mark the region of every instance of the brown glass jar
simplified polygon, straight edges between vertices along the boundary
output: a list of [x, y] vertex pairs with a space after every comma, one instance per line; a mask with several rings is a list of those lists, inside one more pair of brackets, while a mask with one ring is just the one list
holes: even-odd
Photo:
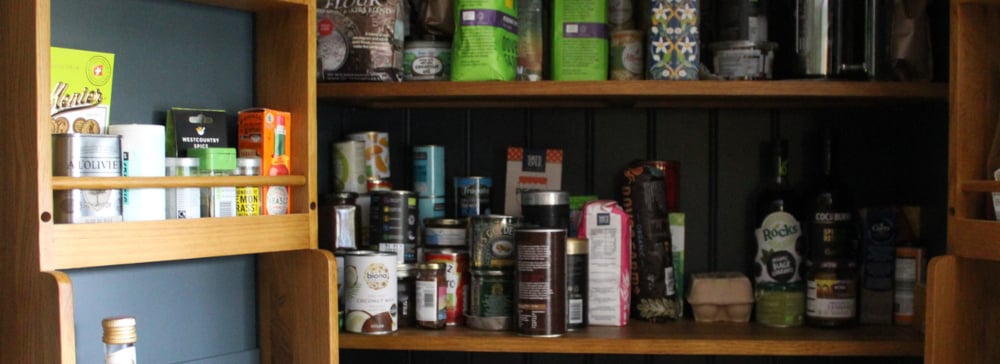
[[858, 276], [856, 263], [849, 260], [824, 259], [813, 263], [807, 268], [806, 309], [806, 324], [816, 327], [841, 328], [853, 326], [857, 320], [857, 298]]
[[447, 291], [448, 285], [446, 275], [446, 265], [437, 263], [418, 263], [416, 271], [416, 295], [415, 299], [416, 307], [416, 322], [419, 327], [434, 329], [441, 329], [445, 327], [447, 322]]

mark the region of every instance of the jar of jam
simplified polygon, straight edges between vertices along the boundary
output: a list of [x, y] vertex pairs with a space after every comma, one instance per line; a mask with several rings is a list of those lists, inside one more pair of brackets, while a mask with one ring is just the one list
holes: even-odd
[[416, 271], [416, 320], [419, 327], [434, 329], [441, 329], [445, 327], [447, 322], [447, 291], [448, 285], [446, 275], [446, 265], [437, 263], [418, 263]]
[[854, 261], [842, 259], [822, 259], [810, 264], [807, 268], [806, 311], [806, 321], [809, 326], [820, 327], [840, 328], [853, 326], [857, 320], [857, 294], [858, 280], [857, 265]]

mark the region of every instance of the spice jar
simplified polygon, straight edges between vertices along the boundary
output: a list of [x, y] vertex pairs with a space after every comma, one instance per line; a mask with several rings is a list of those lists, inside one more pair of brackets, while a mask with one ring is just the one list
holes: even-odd
[[445, 265], [436, 263], [421, 263], [417, 265], [416, 288], [416, 317], [417, 325], [424, 328], [437, 329], [441, 329], [446, 326], [447, 316], [447, 285]]
[[416, 285], [416, 264], [399, 264], [397, 267], [397, 316], [400, 327], [412, 327], [416, 325], [415, 297]]
[[[237, 212], [237, 216], [259, 216], [261, 203], [260, 194], [261, 186], [240, 186], [236, 188]], [[237, 159], [237, 168], [234, 175], [241, 176], [261, 176], [261, 170], [262, 162], [260, 157], [242, 157]]]
[[[193, 148], [188, 150], [188, 156], [199, 158], [199, 174], [205, 176], [232, 176], [237, 166], [236, 148]], [[201, 207], [202, 217], [231, 217], [236, 216], [236, 186], [216, 186], [201, 188]]]
[[856, 263], [850, 260], [829, 260], [820, 260], [807, 269], [806, 287], [806, 321], [810, 326], [840, 328], [853, 326], [857, 318], [856, 302], [857, 298], [858, 277]]
[[[176, 219], [197, 218], [201, 217], [201, 189], [197, 187], [188, 187], [184, 188], [167, 188], [166, 193], [167, 198], [166, 205], [166, 219]], [[170, 157], [165, 159], [166, 176], [197, 176], [199, 167], [199, 158], [178, 158]]]

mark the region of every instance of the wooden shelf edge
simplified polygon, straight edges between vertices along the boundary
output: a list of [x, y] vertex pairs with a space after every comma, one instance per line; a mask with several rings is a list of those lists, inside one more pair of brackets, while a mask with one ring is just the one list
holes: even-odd
[[455, 82], [351, 83], [317, 82], [318, 99], [335, 104], [379, 108], [387, 107], [444, 108], [471, 107], [646, 107], [669, 106], [707, 107], [724, 105], [730, 107], [764, 107], [778, 105], [794, 107], [828, 106], [832, 104], [862, 105], [889, 102], [948, 101], [948, 85], [943, 83], [870, 82], [805, 80], [761, 81], [602, 81], [476, 82]]
[[994, 221], [952, 217], [948, 218], [948, 253], [960, 257], [984, 260], [1000, 261], [1000, 221]]
[[276, 7], [297, 6], [307, 6], [312, 2], [316, 2], [313, 0], [184, 0], [188, 2], [214, 6], [250, 11], [260, 11]]
[[967, 180], [959, 183], [962, 192], [1000, 192], [1000, 181], [980, 180]]
[[52, 190], [88, 189], [154, 188], [205, 187], [257, 185], [261, 186], [284, 185], [296, 187], [306, 185], [306, 176], [292, 175], [294, 176], [259, 176], [255, 177], [239, 176], [200, 176], [178, 177], [67, 177], [61, 176], [52, 178]]
[[830, 330], [806, 328], [769, 328], [754, 324], [702, 324], [686, 321], [681, 323], [653, 324], [643, 322], [631, 323], [626, 327], [592, 327], [556, 338], [521, 337], [509, 332], [489, 332], [463, 328], [448, 328], [444, 330], [426, 330], [405, 328], [394, 334], [377, 336], [348, 333], [340, 333], [340, 349], [438, 351], [599, 354], [696, 355], [801, 356], [923, 356], [923, 335], [913, 328], [885, 326], [864, 326], [848, 330]]
[[40, 247], [41, 270], [55, 270], [214, 257], [263, 253], [314, 248], [310, 241], [310, 213], [268, 216], [172, 220], [92, 224], [53, 224], [53, 239]]

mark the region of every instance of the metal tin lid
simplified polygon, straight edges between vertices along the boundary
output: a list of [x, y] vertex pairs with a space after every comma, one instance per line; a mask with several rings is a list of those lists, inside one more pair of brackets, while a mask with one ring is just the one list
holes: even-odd
[[568, 192], [562, 191], [529, 191], [522, 193], [522, 205], [569, 205], [569, 196]]
[[237, 163], [238, 167], [243, 168], [258, 168], [262, 166], [262, 162], [260, 157], [241, 157], [237, 159]]
[[437, 263], [419, 263], [416, 267], [416, 269], [421, 270], [437, 270], [441, 269], [444, 265]]
[[225, 148], [211, 147], [209, 148], [192, 148], [187, 150], [188, 155], [199, 159], [199, 170], [203, 171], [218, 170], [231, 171], [237, 168], [236, 148]]
[[495, 270], [472, 270], [470, 274], [474, 277], [511, 277], [514, 275], [513, 271]]
[[468, 251], [463, 249], [443, 248], [424, 248], [423, 251], [426, 254], [454, 254], [459, 255], [468, 253]]
[[341, 204], [356, 204], [356, 201], [359, 196], [359, 194], [352, 192], [338, 192], [334, 193], [323, 194], [321, 197], [321, 205], [327, 206]]
[[417, 268], [417, 264], [413, 263], [405, 263], [397, 265], [397, 279], [407, 278], [415, 275]]
[[467, 224], [467, 219], [438, 218], [428, 218], [423, 220], [426, 227], [439, 228], [465, 228]]
[[168, 167], [198, 168], [200, 163], [198, 158], [188, 157], [169, 157], [165, 159], [165, 166]]
[[102, 319], [103, 335], [102, 339], [104, 343], [113, 344], [126, 344], [136, 342], [137, 337], [136, 332], [136, 319], [132, 316], [117, 316]]
[[589, 243], [588, 239], [584, 238], [571, 237], [567, 238], [566, 255], [584, 255], [588, 254], [589, 250]]

